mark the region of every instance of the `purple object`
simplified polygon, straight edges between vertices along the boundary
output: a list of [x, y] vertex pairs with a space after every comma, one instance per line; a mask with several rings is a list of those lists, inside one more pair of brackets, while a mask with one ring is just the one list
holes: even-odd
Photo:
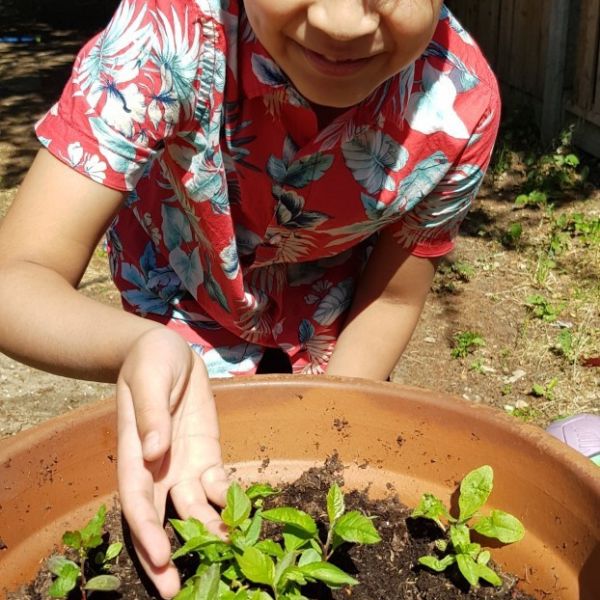
[[548, 433], [575, 449], [595, 462], [600, 459], [600, 416], [586, 413], [584, 413], [553, 422], [547, 429]]

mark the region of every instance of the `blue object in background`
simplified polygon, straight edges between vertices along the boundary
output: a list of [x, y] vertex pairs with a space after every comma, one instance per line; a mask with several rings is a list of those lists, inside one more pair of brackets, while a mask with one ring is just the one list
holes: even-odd
[[38, 35], [33, 35], [25, 34], [27, 35], [19, 34], [13, 34], [9, 35], [0, 35], [0, 43], [17, 44], [21, 43], [22, 44], [38, 43], [41, 41], [41, 37]]

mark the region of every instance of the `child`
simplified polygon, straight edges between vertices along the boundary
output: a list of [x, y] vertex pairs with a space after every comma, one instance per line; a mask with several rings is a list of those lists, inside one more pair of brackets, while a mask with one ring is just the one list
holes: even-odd
[[[61, 99], [36, 126], [44, 149], [37, 157], [0, 232], [0, 350], [30, 364], [65, 375], [117, 383], [119, 454], [118, 472], [121, 501], [141, 560], [163, 597], [172, 597], [180, 587], [161, 522], [168, 493], [182, 518], [194, 515], [219, 531], [220, 521], [212, 504], [222, 504], [228, 481], [222, 465], [217, 419], [208, 377], [254, 374], [266, 349], [280, 349], [293, 371], [387, 379], [414, 330], [439, 259], [453, 248], [453, 239], [477, 191], [490, 158], [500, 116], [496, 81], [475, 43], [438, 0], [123, 0], [108, 28], [84, 47]], [[126, 312], [101, 305], [75, 291], [97, 242], [108, 226], [110, 264]]]

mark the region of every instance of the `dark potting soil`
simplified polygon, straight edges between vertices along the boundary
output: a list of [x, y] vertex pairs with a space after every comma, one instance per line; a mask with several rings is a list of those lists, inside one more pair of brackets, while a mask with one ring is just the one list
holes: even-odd
[[[314, 585], [303, 590], [304, 595], [314, 600], [535, 600], [515, 588], [518, 578], [502, 573], [503, 584], [501, 588], [484, 585], [478, 588], [469, 588], [458, 572], [449, 569], [443, 574], [435, 574], [418, 565], [418, 557], [434, 553], [433, 542], [440, 537], [438, 527], [430, 521], [409, 518], [410, 511], [391, 492], [389, 498], [377, 500], [370, 499], [366, 490], [345, 493], [347, 510], [358, 510], [375, 518], [375, 525], [382, 539], [380, 544], [365, 546], [342, 546], [331, 561], [359, 580], [358, 586], [331, 591], [320, 585]], [[331, 483], [335, 481], [343, 486], [343, 467], [336, 457], [331, 457], [323, 467], [308, 470], [295, 482], [282, 488], [282, 493], [265, 502], [267, 508], [283, 505], [296, 506], [309, 513], [320, 523], [326, 522], [325, 498]], [[110, 571], [122, 581], [119, 593], [92, 594], [92, 598], [107, 600], [160, 600], [137, 562], [126, 527], [115, 500], [115, 505], [107, 514], [106, 525], [109, 541], [124, 540], [125, 548]], [[44, 568], [32, 583], [7, 596], [7, 600], [47, 600], [52, 577]], [[177, 565], [184, 574], [189, 567], [185, 560]], [[172, 531], [168, 528], [175, 548], [178, 544]], [[79, 600], [80, 596], [72, 593], [68, 600]], [[269, 523], [264, 527], [275, 527]]]

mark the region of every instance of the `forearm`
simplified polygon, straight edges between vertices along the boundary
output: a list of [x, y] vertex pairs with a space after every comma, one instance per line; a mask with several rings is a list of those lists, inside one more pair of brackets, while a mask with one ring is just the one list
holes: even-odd
[[359, 314], [351, 315], [338, 340], [327, 369], [327, 374], [360, 377], [378, 380], [387, 379], [400, 358], [410, 339], [420, 316], [422, 306], [408, 305], [392, 299], [380, 298], [362, 310]]
[[0, 266], [0, 350], [14, 358], [35, 367], [64, 376], [115, 383], [120, 368], [132, 344], [145, 332], [161, 325], [95, 301], [78, 292], [58, 274], [43, 266], [25, 261], [17, 261]]

